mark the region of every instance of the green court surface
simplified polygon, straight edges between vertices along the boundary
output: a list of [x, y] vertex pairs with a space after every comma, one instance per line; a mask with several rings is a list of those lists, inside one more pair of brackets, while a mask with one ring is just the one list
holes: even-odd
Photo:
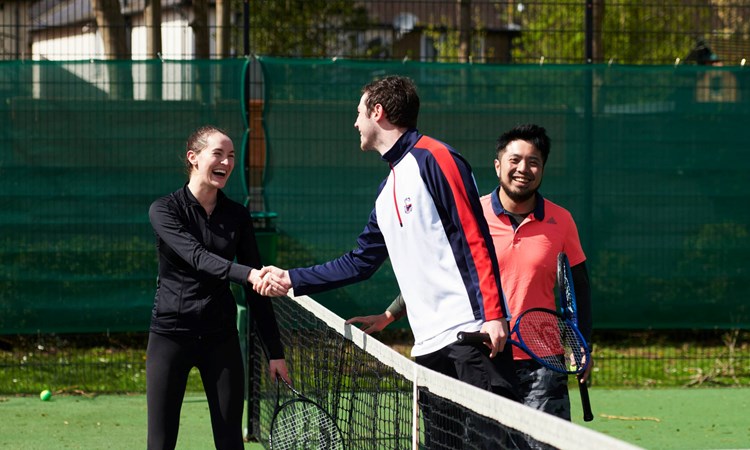
[[[648, 449], [661, 450], [750, 449], [750, 388], [740, 388], [625, 390], [605, 390], [591, 389], [591, 397], [595, 420], [584, 425], [590, 428]], [[579, 405], [574, 404], [573, 421], [582, 423]], [[577, 391], [573, 390], [570, 397], [574, 401], [579, 401]]]
[[[590, 393], [596, 419], [585, 426], [648, 449], [658, 450], [721, 449], [750, 449], [750, 388], [630, 390], [606, 390], [593, 388]], [[43, 402], [36, 397], [0, 397], [0, 448], [24, 450], [39, 449], [135, 449], [146, 448], [146, 404], [144, 394], [134, 395], [103, 395], [91, 398], [79, 396], [54, 396], [51, 401]], [[211, 449], [213, 445], [205, 397], [199, 393], [188, 393], [183, 406], [178, 449]], [[574, 422], [582, 423], [577, 391], [572, 390]], [[246, 449], [255, 450], [262, 448], [258, 443], [247, 443]]]
[[[0, 397], [0, 448], [23, 450], [74, 449], [146, 449], [146, 395], [134, 395], [102, 395], [91, 398], [79, 396], [54, 396], [49, 402], [43, 402], [36, 397]], [[187, 450], [202, 450], [214, 448], [207, 403], [203, 393], [187, 393], [182, 409], [180, 431], [176, 448]], [[263, 448], [259, 443], [249, 443], [244, 447], [249, 450], [259, 450]]]

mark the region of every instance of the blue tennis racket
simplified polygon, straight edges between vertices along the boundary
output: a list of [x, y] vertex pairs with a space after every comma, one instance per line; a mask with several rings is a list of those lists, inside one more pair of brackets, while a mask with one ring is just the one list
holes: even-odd
[[[510, 333], [509, 342], [522, 350], [537, 362], [551, 370], [561, 373], [581, 375], [586, 369], [586, 363], [590, 360], [583, 336], [570, 320], [566, 319], [561, 313], [545, 308], [532, 308], [521, 313], [515, 321]], [[489, 342], [490, 338], [487, 333], [475, 332], [458, 332], [457, 337], [458, 342], [475, 344]], [[570, 361], [580, 361], [580, 364], [570, 364]]]
[[[578, 325], [577, 306], [575, 292], [573, 284], [571, 267], [567, 255], [563, 252], [559, 252], [557, 259], [557, 277], [562, 315], [578, 330]], [[590, 402], [587, 384], [579, 382], [583, 371], [577, 374], [579, 381], [578, 386], [582, 405], [584, 422], [593, 420], [593, 415]], [[580, 360], [576, 354], [571, 361], [575, 364], [586, 368], [590, 362], [590, 354], [587, 343], [583, 340], [582, 345], [586, 346], [585, 360]]]

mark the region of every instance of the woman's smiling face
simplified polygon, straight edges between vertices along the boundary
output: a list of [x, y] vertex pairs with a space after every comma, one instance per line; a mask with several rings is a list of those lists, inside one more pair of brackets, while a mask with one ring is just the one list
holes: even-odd
[[233, 144], [229, 137], [219, 132], [213, 132], [207, 139], [207, 144], [204, 149], [198, 152], [192, 151], [188, 151], [188, 159], [193, 166], [191, 173], [191, 179], [198, 177], [201, 184], [211, 186], [220, 189], [224, 187], [229, 177], [233, 170], [235, 162], [235, 152]]

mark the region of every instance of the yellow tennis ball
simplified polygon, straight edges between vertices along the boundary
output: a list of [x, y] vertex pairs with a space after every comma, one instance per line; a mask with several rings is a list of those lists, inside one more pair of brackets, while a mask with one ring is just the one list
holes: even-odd
[[40, 399], [43, 401], [48, 401], [52, 397], [52, 393], [50, 391], [45, 389], [40, 394]]

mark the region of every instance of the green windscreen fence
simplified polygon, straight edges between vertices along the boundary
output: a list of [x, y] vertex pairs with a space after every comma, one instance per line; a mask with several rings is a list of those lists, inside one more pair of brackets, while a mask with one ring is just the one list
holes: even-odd
[[[578, 222], [592, 280], [596, 329], [749, 328], [750, 317], [745, 298], [750, 275], [748, 144], [744, 132], [750, 117], [750, 74], [742, 68], [577, 66], [508, 66], [303, 60], [263, 58], [259, 60], [106, 62], [1, 62], [0, 74], [0, 333], [146, 331], [156, 284], [156, 252], [147, 213], [151, 201], [183, 185], [184, 140], [195, 127], [209, 123], [226, 128], [241, 156], [226, 193], [234, 199], [265, 212], [278, 237], [273, 259], [284, 268], [323, 262], [351, 249], [373, 206], [378, 186], [390, 169], [375, 152], [361, 153], [354, 123], [361, 86], [375, 78], [394, 73], [413, 77], [421, 95], [420, 131], [451, 144], [471, 161], [481, 194], [490, 192], [496, 184], [493, 166], [495, 140], [501, 132], [523, 121], [544, 125], [554, 141], [541, 193], [571, 211]], [[381, 312], [399, 291], [388, 263], [370, 280], [315, 297], [342, 316]]]
[[[268, 207], [278, 213], [278, 226], [292, 252], [284, 262], [291, 266], [326, 261], [352, 248], [372, 209], [378, 185], [390, 172], [377, 153], [361, 153], [354, 121], [362, 85], [385, 74], [403, 74], [415, 79], [421, 98], [420, 131], [449, 143], [468, 158], [474, 169], [480, 193], [489, 193], [497, 184], [493, 166], [495, 141], [501, 132], [523, 122], [535, 122], [547, 128], [553, 143], [541, 191], [547, 198], [568, 208], [576, 218], [592, 276], [595, 328], [747, 328], [750, 324], [747, 297], [750, 273], [749, 251], [750, 147], [744, 132], [750, 121], [750, 71], [735, 68], [578, 66], [506, 66], [301, 60], [261, 58], [266, 89], [265, 120], [269, 154], [265, 188]], [[386, 265], [368, 281], [316, 297], [343, 315], [381, 313], [398, 291], [390, 266]]]
[[[156, 284], [156, 243], [148, 219], [148, 208], [153, 200], [182, 186], [186, 182], [183, 159], [186, 139], [192, 130], [208, 122], [226, 128], [238, 151], [246, 128], [243, 123], [241, 94], [243, 61], [211, 62], [67, 62], [0, 62], [0, 268], [0, 332], [7, 333], [117, 331], [147, 330]], [[242, 200], [241, 178], [236, 172], [228, 192], [235, 199]]]

